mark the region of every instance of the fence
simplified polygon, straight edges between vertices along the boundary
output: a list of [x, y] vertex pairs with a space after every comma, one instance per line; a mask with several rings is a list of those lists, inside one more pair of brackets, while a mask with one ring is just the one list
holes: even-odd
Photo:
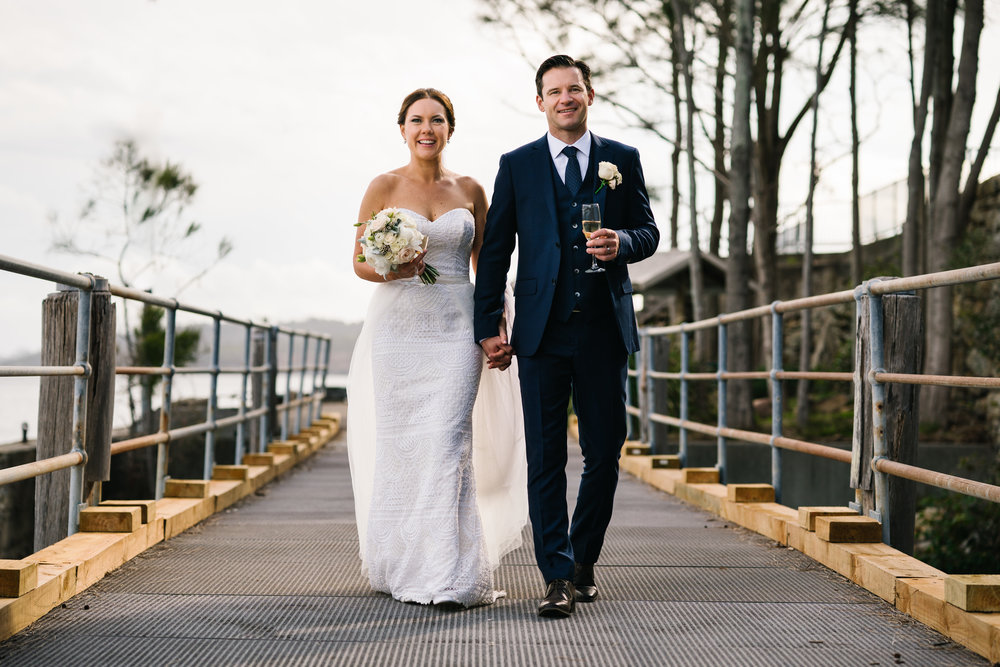
[[[1000, 378], [948, 376], [893, 372], [885, 367], [883, 296], [1000, 278], [1000, 263], [899, 279], [869, 280], [855, 289], [781, 302], [680, 325], [646, 328], [640, 331], [643, 341], [635, 369], [629, 370], [628, 414], [639, 422], [639, 438], [657, 451], [653, 422], [679, 428], [678, 455], [682, 467], [687, 460], [689, 431], [717, 437], [717, 468], [723, 482], [727, 465], [727, 439], [770, 445], [771, 451], [771, 482], [780, 503], [782, 482], [781, 452], [787, 449], [851, 464], [855, 470], [860, 466], [874, 474], [874, 506], [868, 513], [882, 523], [884, 542], [890, 543], [891, 506], [888, 501], [888, 477], [906, 479], [1000, 504], [1000, 487], [922, 468], [890, 458], [886, 440], [887, 424], [886, 388], [891, 384], [1000, 389]], [[784, 343], [784, 315], [854, 301], [861, 335], [855, 339], [854, 373], [787, 371], [781, 367]], [[851, 451], [783, 436], [783, 402], [782, 379], [826, 380], [854, 383], [854, 434]], [[770, 434], [727, 427], [726, 416], [728, 380], [770, 380], [771, 392], [772, 428]], [[771, 317], [771, 371], [731, 372], [727, 370], [727, 326], [734, 323]], [[714, 373], [690, 373], [689, 340], [693, 332], [714, 329], [718, 330], [718, 370]], [[717, 382], [717, 424], [712, 425], [689, 420], [689, 384], [700, 380]], [[680, 336], [680, 370], [672, 372], [655, 368], [652, 342], [657, 337]], [[656, 413], [657, 393], [666, 381], [680, 382], [678, 417]], [[862, 445], [867, 434], [873, 444], [872, 456], [863, 458]], [[868, 409], [873, 422], [868, 432], [861, 416]], [[865, 383], [870, 386], [870, 408], [864, 404]], [[854, 510], [863, 511], [860, 494], [857, 489]]]
[[[271, 421], [279, 418], [281, 439], [310, 426], [319, 415], [329, 362], [331, 341], [328, 336], [243, 320], [134, 289], [110, 285], [105, 279], [89, 274], [71, 274], [0, 255], [0, 270], [42, 280], [56, 282], [61, 290], [78, 293], [75, 317], [75, 362], [71, 365], [48, 365], [21, 367], [0, 367], [0, 377], [74, 377], [71, 439], [61, 447], [69, 452], [0, 470], [0, 486], [70, 469], [68, 531], [70, 535], [78, 530], [80, 509], [84, 506], [84, 470], [88, 460], [88, 382], [92, 377], [92, 305], [95, 292], [166, 309], [166, 317], [163, 365], [158, 367], [117, 366], [114, 374], [129, 376], [157, 376], [162, 378], [160, 420], [157, 432], [110, 443], [110, 424], [107, 441], [89, 449], [105, 448], [108, 457], [124, 452], [156, 446], [155, 498], [163, 497], [167, 478], [169, 443], [183, 437], [204, 435], [204, 479], [210, 479], [215, 461], [216, 434], [222, 429], [236, 426], [235, 463], [241, 464], [251, 428], [257, 427], [256, 450], [263, 452], [274, 429]], [[176, 316], [179, 311], [212, 319], [211, 367], [176, 367], [174, 358], [177, 335]], [[203, 374], [211, 379], [205, 422], [171, 429], [172, 378], [179, 374]], [[235, 367], [220, 367], [220, 332], [223, 322], [244, 328], [243, 365]], [[237, 374], [243, 377], [237, 415], [218, 419], [218, 377], [223, 374]], [[263, 396], [257, 408], [248, 402], [248, 382], [259, 375], [262, 380]], [[281, 337], [287, 338], [287, 364], [279, 368], [277, 357]], [[255, 337], [263, 346], [263, 360], [252, 366], [251, 354]], [[284, 376], [284, 400], [278, 403], [277, 380]], [[301, 342], [300, 363], [295, 365], [296, 342]], [[110, 347], [114, 349], [116, 332], [110, 331]]]

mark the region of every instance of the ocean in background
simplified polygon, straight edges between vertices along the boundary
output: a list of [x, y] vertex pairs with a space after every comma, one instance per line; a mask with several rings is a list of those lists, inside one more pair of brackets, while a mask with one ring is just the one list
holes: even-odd
[[[11, 378], [0, 378], [0, 444], [19, 442], [22, 437], [22, 423], [28, 423], [28, 440], [33, 440], [37, 434], [38, 400], [40, 379], [32, 377], [15, 377]], [[174, 378], [172, 396], [173, 400], [188, 398], [207, 398], [210, 387], [210, 378], [206, 376], [195, 376], [181, 375]], [[243, 377], [235, 375], [221, 375], [218, 381], [219, 407], [235, 407], [239, 405]], [[124, 379], [120, 378], [116, 398], [114, 421], [115, 427], [127, 426], [129, 419], [128, 397], [124, 389]], [[327, 387], [346, 387], [347, 375], [327, 375]], [[285, 388], [285, 379], [283, 375], [278, 379], [278, 392], [283, 393]], [[160, 391], [158, 387], [154, 399], [154, 408], [158, 407]], [[295, 376], [292, 385], [293, 390], [297, 389], [299, 377]], [[306, 389], [310, 386], [311, 377], [306, 378]], [[251, 393], [248, 381], [247, 396]]]

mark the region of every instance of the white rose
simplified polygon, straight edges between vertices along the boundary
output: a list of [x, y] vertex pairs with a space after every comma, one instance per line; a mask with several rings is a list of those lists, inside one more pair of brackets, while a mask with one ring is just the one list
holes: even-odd
[[598, 177], [613, 190], [622, 182], [622, 176], [615, 164], [608, 162], [600, 162], [598, 166]]
[[405, 245], [409, 245], [415, 236], [420, 233], [415, 230], [417, 229], [406, 226], [401, 226], [397, 232], [398, 239]]
[[388, 223], [388, 217], [382, 213], [380, 213], [373, 217], [369, 223], [369, 231], [376, 232], [383, 230]]
[[390, 230], [383, 233], [383, 239], [382, 239], [385, 244], [391, 245], [395, 241], [397, 237], [397, 233]]
[[417, 251], [411, 247], [408, 246], [401, 249], [398, 253], [397, 257], [400, 264], [404, 264], [416, 259]]
[[385, 233], [383, 232], [376, 232], [373, 236], [373, 241], [375, 245], [380, 247], [384, 245]]

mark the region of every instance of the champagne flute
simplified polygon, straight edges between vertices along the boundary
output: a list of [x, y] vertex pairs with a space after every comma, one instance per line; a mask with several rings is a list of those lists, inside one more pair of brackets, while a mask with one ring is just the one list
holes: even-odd
[[[582, 226], [584, 236], [589, 240], [593, 232], [601, 228], [601, 216], [599, 204], [584, 204], [581, 206], [582, 212]], [[597, 264], [596, 256], [592, 255], [592, 266], [584, 272], [589, 273], [596, 273], [603, 272], [606, 270]]]

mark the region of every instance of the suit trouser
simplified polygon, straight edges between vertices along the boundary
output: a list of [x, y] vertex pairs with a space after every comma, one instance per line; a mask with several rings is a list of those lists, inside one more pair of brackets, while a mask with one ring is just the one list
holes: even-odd
[[[618, 479], [620, 451], [626, 437], [625, 384], [627, 373], [627, 359], [616, 322], [611, 316], [587, 319], [584, 315], [574, 313], [566, 323], [550, 322], [538, 352], [530, 357], [519, 357], [519, 371], [526, 440], [529, 512], [532, 525], [536, 561], [546, 582], [556, 579], [572, 579], [575, 562], [590, 564], [597, 563], [612, 513], [614, 496]], [[578, 419], [584, 468], [571, 526], [568, 520], [565, 467], [567, 462], [567, 408], [571, 396]]]

